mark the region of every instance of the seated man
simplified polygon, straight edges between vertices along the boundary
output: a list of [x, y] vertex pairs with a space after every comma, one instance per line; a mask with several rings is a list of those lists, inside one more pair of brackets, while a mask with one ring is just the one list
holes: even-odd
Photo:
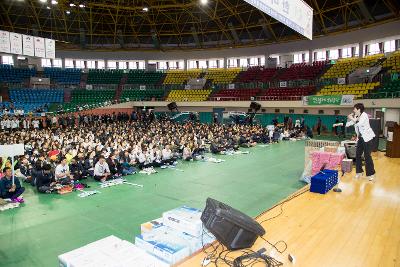
[[105, 157], [101, 155], [99, 158], [98, 162], [95, 164], [94, 171], [94, 179], [98, 181], [103, 182], [112, 178], [110, 170], [108, 165], [105, 160]]
[[25, 190], [25, 188], [21, 186], [19, 179], [16, 177], [14, 177], [14, 185], [12, 182], [12, 173], [11, 168], [7, 167], [4, 170], [4, 176], [0, 181], [0, 197], [4, 199], [8, 199], [9, 198], [14, 201], [21, 202], [23, 202], [22, 198], [18, 198]]
[[56, 185], [55, 178], [51, 170], [51, 165], [49, 164], [45, 164], [42, 170], [36, 179], [36, 184], [38, 192], [43, 193], [50, 193], [53, 191], [53, 187]]
[[65, 185], [68, 184], [70, 184], [73, 179], [73, 177], [70, 173], [68, 163], [67, 165], [67, 160], [64, 156], [61, 161], [60, 164], [57, 165], [55, 171], [55, 176], [56, 182], [58, 182]]

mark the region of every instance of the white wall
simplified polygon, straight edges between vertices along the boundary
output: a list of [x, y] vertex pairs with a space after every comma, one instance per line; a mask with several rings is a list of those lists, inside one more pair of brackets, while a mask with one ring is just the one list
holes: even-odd
[[400, 122], [400, 109], [386, 109], [384, 116], [385, 122], [386, 124], [386, 121], [394, 121], [398, 123]]
[[312, 41], [308, 40], [304, 40], [275, 44], [251, 47], [243, 48], [221, 49], [211, 49], [191, 51], [172, 51], [168, 52], [154, 51], [113, 51], [107, 52], [85, 51], [70, 51], [56, 50], [56, 58], [102, 59], [118, 59], [147, 60], [151, 59], [158, 60], [169, 60], [201, 58], [213, 58], [230, 57], [247, 56], [279, 54], [320, 49], [336, 46], [340, 46], [390, 37], [399, 35], [400, 21], [394, 21], [380, 25], [353, 31], [316, 38]]
[[386, 109], [386, 110], [384, 114], [384, 121], [383, 125], [384, 129], [384, 136], [387, 136], [387, 127], [385, 127], [387, 121], [394, 121], [398, 123], [400, 122], [400, 109]]

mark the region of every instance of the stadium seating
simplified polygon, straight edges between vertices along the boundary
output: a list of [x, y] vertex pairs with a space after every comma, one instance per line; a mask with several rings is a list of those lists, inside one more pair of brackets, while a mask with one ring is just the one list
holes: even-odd
[[299, 97], [309, 95], [315, 90], [315, 86], [307, 86], [305, 87], [285, 88], [270, 88], [261, 92], [259, 96], [262, 97], [266, 96], [266, 99], [271, 100], [286, 100], [293, 97]]
[[178, 70], [168, 70], [165, 78], [163, 82], [163, 84], [177, 84], [179, 85], [192, 78], [199, 78], [201, 71], [199, 70], [190, 70], [186, 71]]
[[203, 101], [207, 100], [207, 99], [212, 91], [213, 90], [197, 90], [193, 89], [191, 90], [171, 90], [169, 94], [168, 93], [167, 101]]
[[131, 89], [133, 90], [126, 89], [122, 91], [121, 100], [128, 98], [131, 100], [149, 100], [156, 99], [161, 100], [164, 96], [164, 90], [153, 90], [149, 89], [143, 90], [139, 90], [139, 88], [135, 89]]
[[224, 89], [219, 91], [213, 95], [213, 99], [220, 101], [229, 100], [235, 100], [246, 101], [251, 100], [251, 97], [256, 96], [259, 94], [260, 90], [259, 88], [254, 88], [256, 89]]
[[251, 67], [246, 70], [248, 71], [241, 72], [238, 77], [238, 82], [244, 83], [255, 82], [267, 82], [272, 81], [272, 80], [277, 73], [279, 69], [275, 68], [254, 67]]
[[89, 70], [88, 78], [87, 80], [87, 84], [119, 84], [123, 75], [123, 70]]
[[211, 80], [215, 84], [227, 84], [232, 83], [232, 82], [240, 72], [242, 70], [238, 68], [233, 68], [231, 69], [208, 69], [205, 76], [205, 79]]
[[394, 52], [383, 62], [382, 66], [386, 68], [389, 68], [389, 73], [400, 73], [400, 50]]
[[113, 100], [115, 94], [115, 90], [83, 90], [79, 89], [77, 90], [73, 90], [71, 96], [72, 96], [71, 103], [75, 104], [96, 103], [102, 102], [109, 101]]
[[382, 87], [378, 88], [370, 93], [370, 94], [364, 97], [368, 98], [387, 98], [400, 97], [400, 80], [394, 80], [384, 84]]
[[377, 63], [379, 59], [380, 59], [385, 55], [381, 54], [377, 54], [375, 55], [367, 56], [363, 58], [350, 58], [342, 59], [338, 60], [336, 64], [332, 66], [327, 70], [322, 77], [323, 78], [327, 79], [332, 78], [336, 78], [345, 77], [357, 68], [364, 67], [368, 67], [373, 65]]
[[58, 84], [69, 85], [75, 85], [80, 84], [81, 78], [81, 70], [79, 69], [71, 69], [65, 68], [67, 69], [55, 68], [48, 67], [44, 68], [44, 76], [49, 78], [54, 82]]
[[367, 94], [376, 87], [380, 85], [380, 83], [378, 82], [374, 82], [372, 83], [360, 83], [356, 84], [340, 85], [328, 85], [323, 87], [317, 94], [318, 95], [354, 95], [360, 98]]
[[13, 83], [20, 83], [29, 78], [36, 75], [36, 71], [35, 69], [25, 68], [14, 68], [13, 66], [0, 64], [0, 82]]
[[27, 112], [35, 110], [40, 107], [44, 107], [45, 105], [49, 105], [53, 103], [62, 103], [64, 99], [64, 91], [61, 89], [10, 89], [9, 92], [10, 99], [14, 104], [15, 108], [22, 109]]
[[317, 77], [322, 71], [325, 68], [326, 62], [322, 61], [317, 61], [319, 62], [314, 62], [313, 65], [308, 65], [305, 63], [294, 64], [287, 68], [281, 70], [280, 75], [276, 78], [279, 80], [285, 81], [294, 80], [313, 80], [317, 78]]
[[127, 82], [129, 84], [159, 84], [165, 75], [161, 72], [157, 72], [153, 71], [153, 72], [141, 70], [130, 70], [126, 77], [128, 77]]

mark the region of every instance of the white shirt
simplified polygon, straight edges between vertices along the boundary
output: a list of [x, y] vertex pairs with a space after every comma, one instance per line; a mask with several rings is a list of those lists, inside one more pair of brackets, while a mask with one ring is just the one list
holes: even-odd
[[162, 151], [162, 156], [163, 160], [167, 160], [171, 159], [171, 157], [172, 153], [170, 149], [168, 149], [168, 150], [164, 148]]
[[11, 127], [12, 121], [8, 119], [5, 121], [6, 125], [5, 123], [6, 127], [6, 128], [10, 129]]
[[106, 173], [110, 173], [109, 167], [107, 163], [105, 161], [102, 165], [99, 160], [95, 165], [94, 170], [94, 175], [97, 176], [102, 176]]
[[346, 127], [348, 127], [354, 125], [357, 136], [361, 136], [364, 140], [365, 142], [369, 142], [371, 140], [375, 137], [375, 134], [370, 126], [369, 119], [368, 115], [364, 112], [363, 112], [356, 123], [352, 120], [351, 120], [346, 123]]
[[39, 128], [39, 121], [37, 120], [33, 120], [32, 123], [34, 127], [35, 128]]
[[55, 175], [56, 179], [58, 179], [65, 178], [68, 173], [69, 173], [69, 166], [67, 164], [64, 166], [61, 164], [57, 165], [57, 166], [55, 170]]

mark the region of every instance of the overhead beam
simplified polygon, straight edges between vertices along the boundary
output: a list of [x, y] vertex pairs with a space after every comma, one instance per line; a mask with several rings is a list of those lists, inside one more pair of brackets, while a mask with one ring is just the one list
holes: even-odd
[[374, 22], [375, 20], [371, 14], [367, 6], [366, 5], [364, 0], [357, 2], [357, 5], [361, 12], [361, 13], [364, 17], [366, 21], [370, 22]]

